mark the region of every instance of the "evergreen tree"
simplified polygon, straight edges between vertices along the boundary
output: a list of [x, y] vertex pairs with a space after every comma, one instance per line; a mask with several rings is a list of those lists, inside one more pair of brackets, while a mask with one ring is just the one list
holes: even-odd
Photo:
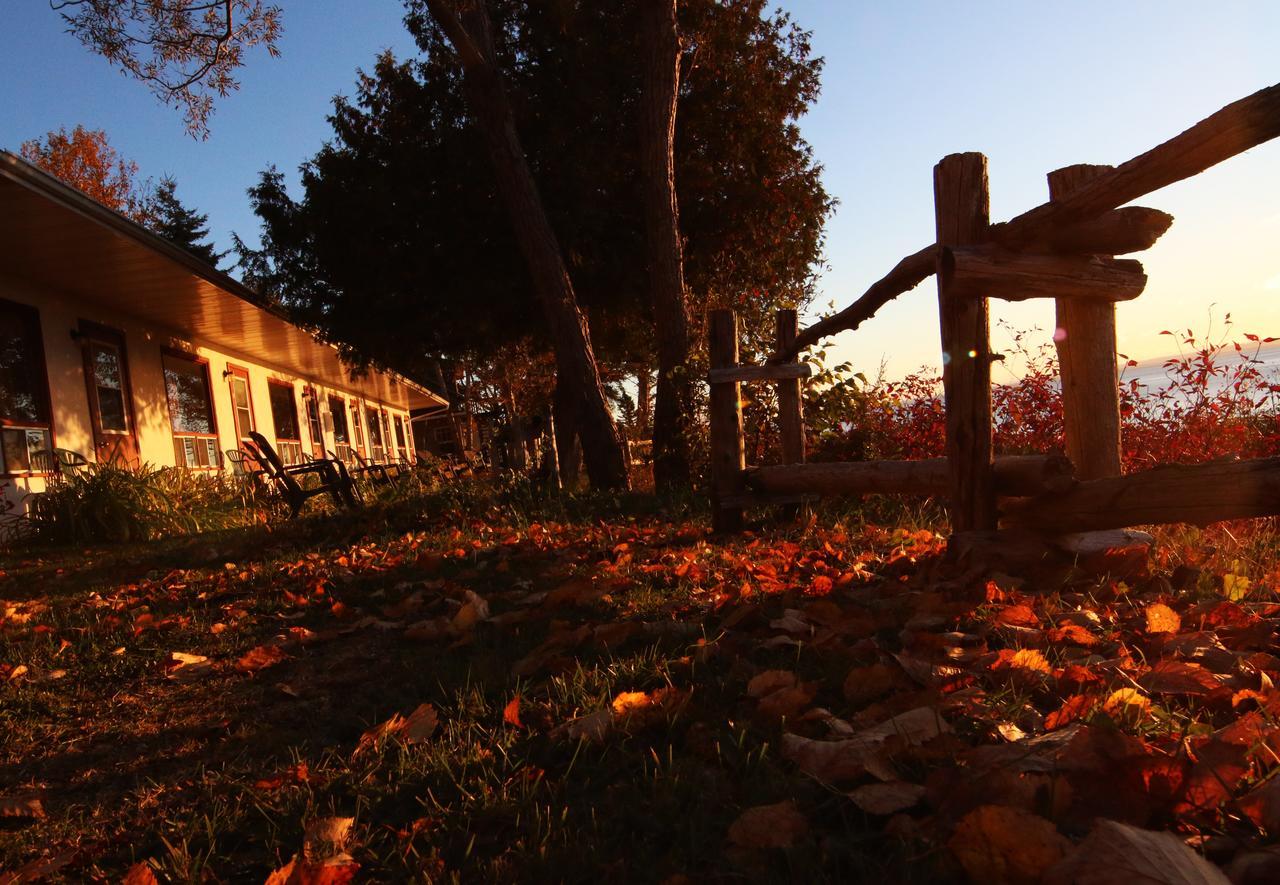
[[216, 268], [220, 260], [229, 253], [216, 251], [211, 242], [203, 242], [209, 237], [208, 216], [197, 212], [182, 204], [176, 195], [177, 182], [174, 178], [167, 176], [162, 179], [160, 184], [150, 199], [148, 225], [153, 231]]

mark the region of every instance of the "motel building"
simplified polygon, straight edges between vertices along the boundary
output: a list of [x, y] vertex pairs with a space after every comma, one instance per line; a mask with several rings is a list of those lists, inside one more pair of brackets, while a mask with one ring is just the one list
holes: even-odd
[[0, 512], [22, 512], [25, 495], [43, 490], [48, 479], [34, 453], [55, 448], [76, 451], [90, 461], [169, 466], [202, 471], [232, 470], [225, 451], [239, 448], [251, 430], [264, 434], [287, 464], [322, 456], [383, 462], [415, 458], [410, 412], [422, 417], [446, 410], [447, 402], [430, 390], [395, 373], [373, 370], [354, 376], [340, 360], [336, 349], [285, 318], [282, 311], [231, 277], [9, 153], [0, 151], [0, 491]]

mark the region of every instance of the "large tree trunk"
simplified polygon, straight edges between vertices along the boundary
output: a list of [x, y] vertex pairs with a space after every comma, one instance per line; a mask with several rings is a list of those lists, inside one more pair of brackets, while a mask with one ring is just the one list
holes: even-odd
[[629, 482], [621, 442], [606, 401], [590, 339], [587, 320], [577, 302], [573, 286], [516, 131], [514, 117], [495, 58], [487, 10], [482, 0], [426, 0], [428, 9], [460, 57], [468, 101], [491, 154], [496, 180], [547, 320], [555, 352], [558, 374], [581, 405], [578, 425], [587, 471], [593, 485], [604, 488], [626, 488]]
[[557, 448], [562, 482], [564, 489], [573, 490], [577, 488], [582, 460], [582, 448], [578, 437], [579, 401], [570, 388], [557, 376], [556, 386], [553, 395], [553, 410]]
[[640, 111], [641, 174], [644, 190], [645, 225], [651, 302], [653, 310], [658, 369], [652, 432], [655, 486], [661, 490], [689, 483], [692, 404], [692, 382], [687, 369], [690, 347], [688, 315], [674, 165], [674, 139], [679, 76], [680, 49], [676, 19], [676, 0], [643, 0], [640, 4], [643, 77]]
[[651, 422], [652, 417], [650, 376], [652, 372], [646, 363], [640, 363], [635, 366], [635, 371], [637, 387], [636, 433], [636, 439], [652, 439]]

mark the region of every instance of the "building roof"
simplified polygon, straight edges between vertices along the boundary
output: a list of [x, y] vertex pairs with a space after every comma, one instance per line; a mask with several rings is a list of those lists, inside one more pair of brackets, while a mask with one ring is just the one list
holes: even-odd
[[201, 339], [265, 366], [324, 385], [358, 392], [367, 397], [408, 409], [445, 406], [446, 402], [429, 388], [391, 371], [372, 371], [354, 374], [339, 358], [337, 348], [292, 322], [281, 309], [239, 281], [218, 270], [174, 244], [8, 152], [0, 150], [0, 274], [11, 275], [23, 282], [128, 314], [192, 339]]

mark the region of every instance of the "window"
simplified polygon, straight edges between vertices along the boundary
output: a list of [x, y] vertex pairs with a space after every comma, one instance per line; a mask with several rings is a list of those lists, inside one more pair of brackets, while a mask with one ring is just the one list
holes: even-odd
[[43, 350], [38, 312], [33, 308], [0, 300], [0, 471], [7, 473], [30, 472], [32, 453], [51, 448], [52, 444], [47, 382], [45, 375]]
[[352, 440], [354, 448], [358, 451], [362, 451], [364, 446], [359, 405], [355, 402], [351, 402], [351, 418]]
[[115, 344], [94, 340], [88, 344], [89, 357], [102, 431], [124, 433], [129, 431], [127, 410], [125, 400], [122, 361], [119, 347]]
[[366, 408], [366, 416], [368, 431], [370, 451], [370, 458], [376, 462], [382, 462], [384, 458], [383, 436], [379, 410], [373, 408]]
[[256, 429], [255, 417], [253, 411], [248, 372], [243, 368], [229, 364], [227, 370], [230, 374], [229, 382], [237, 439], [241, 441], [249, 439], [249, 434]]
[[268, 386], [276, 440], [276, 448], [286, 466], [302, 462], [300, 430], [293, 385], [272, 380]]
[[320, 417], [318, 392], [312, 387], [308, 387], [304, 390], [303, 397], [305, 410], [312, 446], [317, 456], [323, 456], [323, 432]]
[[180, 467], [217, 469], [220, 463], [206, 362], [183, 354], [163, 353], [162, 362], [166, 392], [174, 440], [175, 460]]
[[335, 445], [335, 454], [343, 461], [350, 460], [351, 445], [346, 412], [346, 406], [342, 398], [331, 394], [328, 398], [329, 413]]
[[409, 453], [406, 440], [406, 435], [403, 416], [397, 415], [395, 418], [395, 424], [396, 442], [401, 458], [407, 460], [409, 459]]

